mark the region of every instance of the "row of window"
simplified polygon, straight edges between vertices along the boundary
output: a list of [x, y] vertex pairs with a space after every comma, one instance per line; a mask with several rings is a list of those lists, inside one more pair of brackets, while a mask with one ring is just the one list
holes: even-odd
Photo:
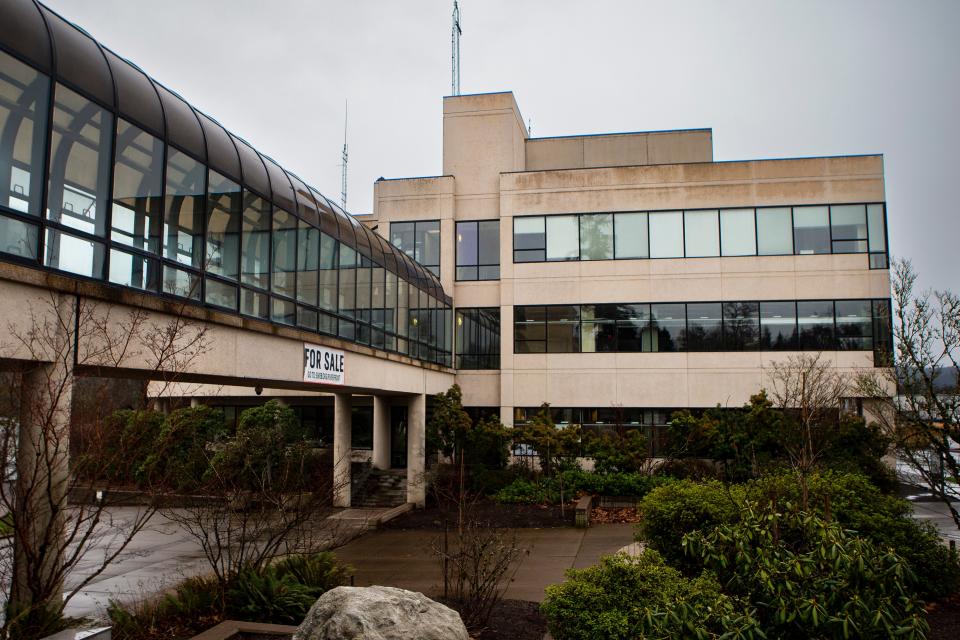
[[514, 218], [514, 262], [521, 262], [771, 255], [797, 255], [843, 253], [869, 253], [871, 268], [887, 268], [884, 204], [831, 205], [584, 214], [570, 215], [526, 216]]
[[50, 81], [45, 75], [0, 52], [0, 255], [135, 289], [187, 299], [221, 309], [350, 340], [450, 365], [452, 341], [452, 312], [445, 302], [314, 226], [67, 87]]
[[532, 306], [514, 306], [514, 352], [521, 353], [636, 352], [786, 350], [822, 351], [841, 350], [871, 350], [886, 354], [891, 350], [890, 300], [770, 301]]
[[456, 368], [469, 370], [474, 369], [500, 369], [500, 308], [493, 308], [457, 308], [456, 313]]

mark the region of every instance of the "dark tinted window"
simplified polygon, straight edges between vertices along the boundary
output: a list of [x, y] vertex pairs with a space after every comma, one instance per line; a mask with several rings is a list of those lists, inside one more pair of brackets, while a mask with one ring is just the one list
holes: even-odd
[[725, 350], [735, 351], [752, 350], [759, 348], [760, 337], [759, 304], [754, 302], [728, 302], [723, 304], [724, 340], [724, 346]]
[[798, 301], [797, 306], [797, 312], [800, 341], [800, 349], [805, 350], [832, 350], [834, 346], [834, 310], [832, 301]]
[[655, 304], [651, 305], [652, 325], [655, 332], [652, 337], [651, 351], [667, 352], [680, 350], [682, 345], [682, 337], [685, 330], [685, 304]]
[[684, 346], [687, 351], [719, 351], [723, 349], [722, 334], [721, 303], [689, 303], [687, 307], [687, 327], [684, 336]]
[[796, 307], [794, 302], [760, 302], [761, 326], [761, 348], [765, 350], [796, 350], [798, 346], [796, 315]]

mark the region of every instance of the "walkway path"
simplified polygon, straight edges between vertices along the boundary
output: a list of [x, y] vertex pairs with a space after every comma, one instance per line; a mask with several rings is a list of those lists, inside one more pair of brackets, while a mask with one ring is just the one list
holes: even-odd
[[[586, 567], [596, 563], [601, 555], [612, 554], [633, 541], [633, 525], [623, 524], [595, 525], [588, 529], [559, 528], [553, 529], [515, 529], [519, 543], [530, 551], [516, 570], [505, 595], [507, 599], [518, 599], [539, 602], [543, 600], [545, 586], [563, 581], [565, 569]], [[439, 538], [440, 532], [429, 530], [382, 530], [369, 533], [336, 550], [337, 558], [355, 567], [355, 586], [383, 585], [399, 587], [435, 595], [439, 593], [442, 583], [441, 568], [432, 551], [432, 546]]]

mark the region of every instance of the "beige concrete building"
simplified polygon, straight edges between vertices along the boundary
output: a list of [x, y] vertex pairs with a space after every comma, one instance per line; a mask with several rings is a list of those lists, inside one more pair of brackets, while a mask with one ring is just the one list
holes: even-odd
[[468, 406], [499, 411], [505, 424], [525, 419], [541, 402], [551, 403], [556, 420], [599, 425], [620, 421], [649, 428], [664, 423], [672, 409], [740, 405], [767, 384], [771, 363], [815, 351], [835, 366], [848, 371], [875, 366], [875, 353], [889, 350], [889, 292], [882, 156], [859, 156], [713, 162], [711, 129], [530, 138], [512, 92], [444, 98], [442, 176], [376, 181], [374, 220], [364, 221], [409, 254], [431, 264], [456, 308], [455, 376]]

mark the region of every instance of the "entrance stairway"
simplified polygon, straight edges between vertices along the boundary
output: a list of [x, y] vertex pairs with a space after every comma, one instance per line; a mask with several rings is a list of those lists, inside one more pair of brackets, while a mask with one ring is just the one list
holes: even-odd
[[406, 489], [407, 471], [403, 469], [382, 470], [373, 468], [368, 462], [353, 469], [353, 480], [351, 484], [351, 506], [367, 508], [380, 507], [394, 507], [406, 503], [407, 494]]

